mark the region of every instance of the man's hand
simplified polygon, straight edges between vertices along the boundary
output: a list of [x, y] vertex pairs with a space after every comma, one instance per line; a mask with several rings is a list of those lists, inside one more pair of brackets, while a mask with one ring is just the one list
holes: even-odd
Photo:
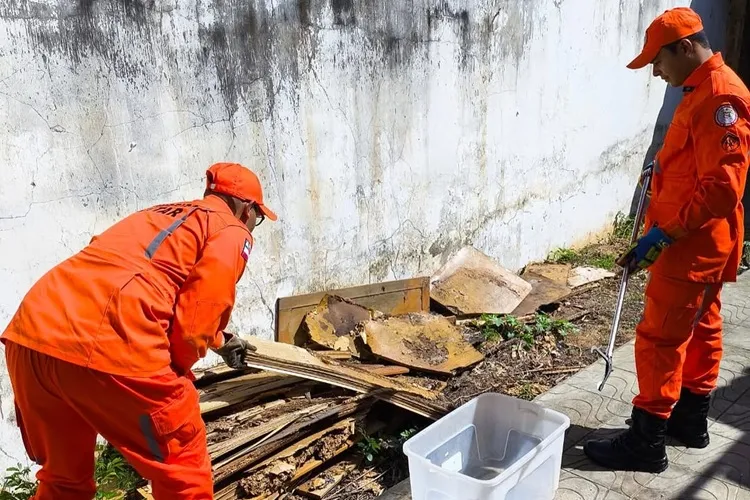
[[255, 351], [256, 349], [253, 345], [236, 335], [227, 332], [223, 332], [224, 338], [224, 344], [213, 351], [220, 355], [228, 366], [235, 369], [241, 369], [246, 367], [245, 362], [245, 358], [246, 350], [249, 349]]
[[653, 264], [664, 249], [672, 243], [672, 239], [658, 227], [653, 227], [648, 233], [640, 238], [624, 253], [616, 260], [617, 264], [623, 267], [627, 267], [630, 272], [645, 269]]

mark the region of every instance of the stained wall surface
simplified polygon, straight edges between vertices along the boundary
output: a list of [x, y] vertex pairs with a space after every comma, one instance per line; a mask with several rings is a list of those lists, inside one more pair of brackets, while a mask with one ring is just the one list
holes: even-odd
[[[417, 0], [79, 0], [75, 2], [6, 0], [0, 4], [0, 278], [0, 328], [4, 328], [29, 286], [52, 266], [83, 247], [92, 236], [126, 214], [154, 203], [201, 197], [206, 167], [217, 161], [240, 161], [256, 170], [264, 183], [268, 202], [280, 215], [279, 223], [266, 222], [256, 230], [256, 246], [238, 290], [238, 304], [231, 323], [235, 331], [271, 338], [274, 300], [279, 296], [430, 274], [461, 246], [470, 243], [512, 269], [605, 230], [616, 212], [627, 209], [664, 100], [665, 84], [645, 70], [632, 72], [624, 66], [640, 50], [647, 24], [664, 9], [689, 2], [673, 0]], [[2, 365], [0, 380], [0, 469], [26, 459], [15, 424], [10, 383]], [[721, 20], [723, 2], [716, 1], [708, 14]]]

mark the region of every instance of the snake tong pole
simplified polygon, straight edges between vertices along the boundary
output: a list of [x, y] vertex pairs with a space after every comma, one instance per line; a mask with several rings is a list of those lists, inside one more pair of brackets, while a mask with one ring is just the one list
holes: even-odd
[[[598, 388], [601, 392], [613, 369], [613, 360], [612, 360], [616, 337], [619, 326], [620, 318], [626, 290], [630, 274], [628, 267], [625, 267], [622, 274], [616, 306], [607, 349], [606, 354], [599, 348], [593, 348], [605, 361], [605, 374]], [[650, 170], [643, 174], [641, 191], [630, 241], [631, 246], [636, 241], [644, 214], [644, 209], [645, 201], [650, 183], [652, 171]]]

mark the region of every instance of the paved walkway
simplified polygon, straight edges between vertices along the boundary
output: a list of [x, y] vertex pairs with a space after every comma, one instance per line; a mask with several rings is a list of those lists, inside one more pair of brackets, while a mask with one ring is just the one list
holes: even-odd
[[[631, 402], [637, 388], [632, 342], [615, 351], [615, 368], [602, 392], [596, 390], [604, 371], [603, 361], [598, 361], [537, 398], [537, 402], [570, 416], [571, 425], [566, 434], [565, 449], [558, 493], [554, 500], [653, 500], [657, 499], [702, 500], [750, 500], [750, 272], [740, 277], [739, 282], [725, 286], [722, 296], [725, 325], [725, 350], [720, 373], [720, 388], [714, 393], [710, 415], [710, 446], [702, 450], [689, 449], [678, 445], [668, 447], [670, 467], [661, 474], [614, 472], [597, 466], [584, 457], [582, 443], [593, 437], [610, 437], [625, 427], [631, 411]], [[408, 479], [382, 496], [383, 500], [410, 499]]]

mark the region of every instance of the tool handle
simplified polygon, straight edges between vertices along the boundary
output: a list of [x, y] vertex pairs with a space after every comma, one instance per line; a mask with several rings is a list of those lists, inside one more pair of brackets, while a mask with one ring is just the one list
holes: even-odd
[[[628, 266], [623, 269], [615, 310], [606, 356], [610, 363], [613, 353], [617, 334], [628, 281], [630, 274]], [[645, 202], [652, 175], [652, 168], [642, 174], [642, 186], [630, 240], [631, 245], [637, 240], [640, 227], [643, 221], [645, 209]]]

